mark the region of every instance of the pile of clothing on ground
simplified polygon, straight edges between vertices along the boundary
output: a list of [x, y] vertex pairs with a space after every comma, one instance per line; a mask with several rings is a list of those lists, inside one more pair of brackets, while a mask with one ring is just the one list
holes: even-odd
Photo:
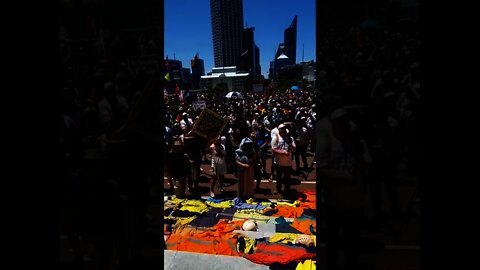
[[179, 199], [174, 196], [165, 197], [164, 212], [165, 241], [168, 250], [195, 252], [218, 255], [241, 256], [255, 263], [265, 265], [298, 263], [297, 269], [315, 269], [316, 243], [316, 192], [303, 192], [296, 201], [280, 200], [270, 200], [256, 201], [252, 199], [244, 201], [237, 198], [233, 199], [215, 199], [211, 198], [198, 200]]

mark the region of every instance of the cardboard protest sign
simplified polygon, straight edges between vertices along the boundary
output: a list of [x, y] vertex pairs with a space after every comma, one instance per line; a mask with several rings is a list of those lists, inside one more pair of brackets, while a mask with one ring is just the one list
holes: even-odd
[[210, 141], [215, 141], [220, 135], [227, 123], [227, 120], [215, 112], [207, 108], [202, 111], [198, 119], [195, 123], [192, 132]]

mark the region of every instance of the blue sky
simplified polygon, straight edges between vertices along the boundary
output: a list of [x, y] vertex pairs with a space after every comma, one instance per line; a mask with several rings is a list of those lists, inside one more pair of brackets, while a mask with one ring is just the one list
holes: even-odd
[[[274, 56], [274, 50], [283, 40], [283, 32], [291, 23], [295, 15], [298, 15], [297, 22], [297, 62], [302, 61], [302, 44], [304, 44], [305, 51], [304, 56], [304, 61], [315, 60], [316, 41], [315, 24], [315, 0], [243, 0], [244, 24], [255, 27], [255, 41], [260, 50], [262, 74], [267, 77], [270, 62]], [[209, 0], [164, 0], [164, 12], [165, 40], [164, 53], [170, 59], [175, 59], [182, 61], [183, 67], [190, 67], [190, 60], [198, 51], [199, 57], [205, 60], [205, 72], [210, 72], [214, 63]]]

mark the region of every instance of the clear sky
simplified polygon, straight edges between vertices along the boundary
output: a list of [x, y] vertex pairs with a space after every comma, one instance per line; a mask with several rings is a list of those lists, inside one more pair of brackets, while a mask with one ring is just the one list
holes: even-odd
[[[260, 48], [260, 62], [263, 76], [268, 77], [267, 73], [274, 56], [274, 51], [283, 40], [284, 31], [291, 23], [295, 15], [298, 15], [297, 22], [297, 62], [302, 61], [302, 44], [304, 44], [304, 61], [315, 60], [316, 43], [315, 22], [315, 0], [243, 0], [244, 24], [255, 28], [254, 36], [256, 45]], [[182, 61], [183, 67], [190, 68], [190, 61], [198, 51], [199, 57], [205, 61], [205, 73], [210, 72], [214, 65], [213, 47], [210, 12], [210, 0], [164, 0], [165, 5], [164, 10], [165, 14], [164, 19], [165, 32], [164, 37], [165, 41], [164, 52], [169, 59], [176, 59]]]

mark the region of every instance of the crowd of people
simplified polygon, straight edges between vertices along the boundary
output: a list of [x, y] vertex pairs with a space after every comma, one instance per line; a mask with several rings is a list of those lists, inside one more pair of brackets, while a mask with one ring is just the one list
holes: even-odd
[[[418, 28], [411, 24], [410, 27], [354, 27], [344, 32], [337, 29], [326, 31], [319, 40], [317, 58], [318, 63], [317, 78], [320, 100], [316, 127], [317, 141], [317, 175], [320, 186], [323, 206], [319, 213], [326, 224], [327, 260], [328, 269], [338, 269], [340, 249], [345, 251], [345, 269], [359, 269], [360, 241], [360, 233], [371, 221], [387, 218], [395, 220], [404, 219], [409, 216], [404, 211], [409, 207], [400, 203], [398, 187], [400, 183], [399, 172], [399, 164], [406, 165], [406, 173], [414, 184], [418, 185], [418, 166], [421, 161], [421, 143], [419, 135], [419, 126], [421, 102], [421, 75], [419, 50], [421, 45]], [[381, 196], [384, 185], [389, 202], [390, 209], [387, 213]], [[368, 196], [372, 205], [365, 205]], [[366, 213], [366, 208], [373, 209], [373, 213]]]
[[[129, 115], [149, 82], [150, 76], [147, 70], [134, 66], [130, 60], [134, 57], [156, 54], [161, 56], [161, 48], [158, 36], [155, 31], [146, 30], [138, 35], [137, 43], [133, 37], [121, 38], [117, 32], [104, 29], [92, 29], [90, 34], [75, 33], [75, 29], [66, 24], [60, 26], [60, 86], [59, 90], [60, 128], [60, 158], [62, 162], [61, 195], [61, 234], [66, 235], [75, 255], [75, 262], [83, 263], [89, 252], [89, 246], [100, 246], [105, 244], [100, 241], [115, 241], [116, 255], [108, 248], [102, 251], [100, 263], [110, 264], [115, 258], [122, 267], [132, 258], [137, 261], [141, 256], [142, 239], [148, 203], [152, 200], [155, 183], [159, 183], [161, 178], [161, 151], [155, 152], [157, 145], [143, 138], [120, 140], [113, 139], [112, 134], [125, 124]], [[111, 266], [102, 264], [99, 268], [106, 269]]]
[[[358, 260], [358, 241], [364, 207], [365, 196], [371, 196], [374, 217], [382, 217], [384, 212], [381, 188], [385, 186], [391, 212], [400, 216], [405, 207], [400, 202], [398, 192], [398, 167], [405, 160], [410, 178], [416, 179], [422, 155], [419, 135], [422, 94], [419, 31], [414, 27], [407, 30], [379, 28], [364, 29], [359, 27], [345, 32], [327, 31], [318, 40], [316, 90], [310, 89], [272, 91], [269, 95], [258, 93], [244, 93], [243, 99], [225, 99], [220, 102], [215, 101], [206, 93], [198, 93], [198, 99], [206, 101], [206, 107], [228, 120], [219, 137], [208, 140], [196, 135], [192, 130], [201, 112], [188, 102], [180, 103], [174, 96], [166, 103], [163, 157], [166, 175], [173, 190], [176, 186], [179, 195], [184, 195], [184, 189], [189, 189], [193, 193], [198, 192], [202, 161], [210, 156], [213, 170], [210, 192], [212, 197], [224, 191], [225, 175], [232, 173], [238, 180], [238, 197], [254, 197], [260, 187], [262, 179], [276, 179], [276, 186], [272, 194], [290, 190], [290, 174], [309, 168], [306, 158], [308, 150], [316, 155], [318, 185], [321, 189], [324, 206], [320, 211], [327, 224], [328, 264], [334, 270], [338, 260], [341, 226], [347, 238], [347, 261], [353, 270]], [[132, 49], [115, 37], [99, 40], [86, 37], [73, 41], [62, 27], [60, 45], [61, 86], [59, 90], [60, 102], [62, 181], [62, 231], [66, 234], [77, 257], [82, 258], [79, 235], [93, 237], [110, 229], [97, 228], [88, 232], [89, 210], [104, 209], [97, 217], [108, 219], [104, 224], [111, 227], [119, 244], [120, 260], [126, 259], [129, 252], [135, 257], [139, 256], [142, 224], [128, 223], [124, 220], [143, 220], [150, 189], [153, 184], [155, 165], [145, 170], [145, 165], [162, 159], [147, 151], [120, 151], [105, 164], [101, 177], [104, 181], [96, 181], [95, 207], [87, 208], [85, 160], [88, 159], [86, 150], [96, 148], [122, 126], [148, 83], [149, 75], [143, 70], [133, 70], [126, 53]], [[147, 54], [158, 53], [158, 42], [153, 35], [145, 35], [139, 38], [136, 51]], [[143, 145], [140, 149], [150, 149], [150, 145]], [[272, 166], [266, 167], [270, 157]]]
[[[218, 138], [203, 138], [195, 134], [193, 128], [200, 116], [202, 110], [186, 102], [182, 103], [174, 96], [167, 101], [167, 111], [165, 117], [165, 140], [166, 144], [165, 155], [170, 162], [165, 164], [165, 169], [172, 191], [176, 185], [180, 187], [182, 181], [188, 184], [178, 190], [180, 195], [184, 195], [184, 187], [194, 194], [197, 190], [202, 162], [207, 156], [211, 156], [213, 175], [210, 190], [210, 195], [215, 197], [216, 187], [223, 193], [223, 181], [226, 173], [230, 173], [239, 179], [238, 192], [239, 197], [252, 197], [259, 191], [261, 180], [265, 178], [277, 180], [277, 187], [271, 192], [276, 195], [281, 191], [281, 184], [285, 186], [284, 191], [288, 193], [290, 189], [290, 177], [295, 159], [295, 171], [308, 170], [307, 157], [307, 150], [314, 152], [315, 144], [316, 102], [314, 89], [294, 90], [274, 91], [270, 94], [260, 93], [246, 93], [240, 98], [225, 98], [220, 102], [216, 102], [209, 98], [207, 92], [198, 94], [198, 99], [205, 101], [207, 108], [215, 112], [226, 120], [226, 124]], [[175, 156], [178, 151], [183, 151], [184, 156], [188, 159], [187, 163], [174, 162], [169, 156]], [[273, 162], [267, 173], [267, 160], [271, 156]]]

